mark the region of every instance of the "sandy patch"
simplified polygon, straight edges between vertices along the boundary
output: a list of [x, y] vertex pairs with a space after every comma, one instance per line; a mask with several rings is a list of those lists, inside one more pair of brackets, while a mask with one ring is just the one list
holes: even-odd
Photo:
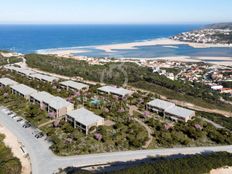
[[117, 44], [105, 45], [95, 46], [96, 49], [104, 50], [106, 52], [114, 52], [115, 49], [122, 49], [120, 50], [127, 49], [138, 49], [135, 47], [144, 46], [151, 46], [162, 45], [166, 47], [178, 48], [178, 45], [184, 45], [182, 44], [188, 45], [194, 48], [203, 48], [220, 47], [232, 47], [232, 45], [217, 44], [213, 44], [195, 43], [183, 42], [170, 39], [164, 38], [162, 39], [157, 39], [145, 41], [137, 42], [125, 43], [121, 44]]
[[211, 170], [210, 174], [231, 174], [232, 172], [232, 167], [225, 167], [223, 168], [215, 169]]
[[82, 50], [76, 49], [76, 50], [74, 49], [60, 50], [59, 49], [55, 50], [56, 49], [52, 50], [53, 49], [49, 50], [38, 51], [39, 54], [50, 54], [57, 55], [62, 57], [69, 56], [73, 54], [84, 53], [89, 52], [86, 50]]
[[26, 156], [25, 158], [25, 154], [22, 151], [20, 147], [21, 147], [21, 145], [18, 141], [16, 137], [7, 129], [1, 125], [0, 126], [0, 133], [4, 134], [6, 136], [4, 140], [4, 142], [6, 145], [6, 146], [10, 147], [15, 157], [19, 158], [22, 165], [22, 174], [30, 174], [31, 172], [31, 166], [30, 161]]

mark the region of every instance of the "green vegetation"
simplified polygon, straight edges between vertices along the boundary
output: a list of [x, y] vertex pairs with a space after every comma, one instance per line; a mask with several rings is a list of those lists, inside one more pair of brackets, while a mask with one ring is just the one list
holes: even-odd
[[230, 117], [226, 117], [222, 115], [210, 113], [202, 112], [198, 112], [198, 116], [199, 115], [203, 117], [213, 121], [218, 124], [230, 130], [232, 130], [232, 118]]
[[183, 123], [179, 122], [175, 124], [173, 124], [162, 122], [157, 119], [158, 120], [151, 118], [144, 122], [151, 127], [153, 131], [154, 140], [153, 145], [149, 148], [165, 147], [169, 147], [190, 146], [194, 146], [192, 145], [199, 146], [209, 145], [226, 144], [224, 145], [232, 144], [232, 135], [230, 131], [227, 131], [223, 129], [217, 129], [212, 125], [202, 120], [197, 118], [187, 123]]
[[160, 174], [160, 173], [165, 174], [194, 174], [192, 173], [204, 174], [210, 172], [210, 170], [226, 166], [232, 166], [232, 160], [231, 162], [232, 154], [226, 153], [227, 152], [222, 152], [220, 153], [211, 154], [205, 155], [200, 155], [202, 154], [192, 156], [188, 156], [184, 158], [180, 158], [174, 159], [164, 158], [158, 159], [153, 162], [150, 164], [144, 164], [131, 168], [114, 172], [111, 173], [114, 174], [118, 174], [116, 173], [125, 174], [141, 174], [145, 173]]
[[0, 134], [0, 174], [17, 174], [21, 173], [21, 171], [22, 167], [19, 159], [14, 157], [12, 153], [10, 148], [6, 147], [3, 141], [5, 137], [3, 136], [5, 135]]
[[[191, 155], [187, 155], [180, 158], [173, 156], [164, 157], [156, 158], [151, 158], [150, 161], [151, 162], [143, 163], [130, 167], [125, 168], [127, 169], [122, 169], [117, 171], [109, 172], [101, 172], [101, 169], [99, 169], [98, 173], [119, 174], [197, 174], [204, 174], [208, 173], [213, 169], [215, 169], [227, 166], [232, 166], [232, 154], [225, 152], [220, 152], [216, 153], [204, 154]], [[74, 168], [70, 167], [69, 168], [62, 170], [67, 174], [91, 174], [97, 171], [92, 172]], [[104, 167], [102, 170], [104, 171]], [[125, 165], [126, 167], [126, 162]]]
[[10, 53], [10, 51], [4, 50], [0, 50], [0, 53]]
[[0, 55], [0, 66], [4, 65], [9, 64], [17, 63], [22, 61], [22, 59], [16, 57], [12, 57], [8, 58], [1, 57], [1, 53]]
[[[138, 66], [137, 64], [131, 63], [125, 63], [123, 67], [127, 73], [128, 79], [129, 84], [135, 87], [151, 91], [165, 96], [171, 99], [175, 99], [190, 102], [197, 105], [204, 107], [211, 108], [216, 108], [231, 111], [231, 105], [221, 102], [220, 99], [221, 95], [215, 91], [211, 90], [206, 86], [202, 84], [198, 83], [194, 83], [179, 81], [173, 81], [165, 77], [152, 72], [150, 68]], [[45, 55], [31, 54], [26, 56], [27, 62], [29, 66], [34, 68], [38, 68], [45, 71], [59, 74], [71, 77], [79, 76], [87, 80], [95, 81], [96, 82], [100, 82], [102, 76], [102, 72], [110, 69], [111, 65], [118, 65], [114, 63], [107, 63], [104, 65], [91, 65], [87, 62], [78, 60], [63, 58], [53, 56]], [[120, 85], [124, 83], [125, 78], [123, 74], [120, 70], [115, 69], [114, 74], [105, 74], [104, 82], [109, 84]]]
[[4, 89], [0, 89], [0, 101], [1, 105], [2, 105], [9, 108], [9, 109], [13, 111], [19, 115], [25, 118], [29, 121], [35, 126], [37, 126], [46, 122], [50, 120], [47, 113], [43, 111], [40, 110], [38, 106], [30, 104], [25, 98], [11, 94], [11, 93], [10, 89], [6, 89], [6, 88]]
[[[63, 120], [61, 120], [58, 125], [54, 126], [55, 125], [49, 125], [42, 128], [42, 129], [50, 138], [53, 143], [51, 148], [56, 154], [65, 156], [69, 155], [80, 154], [96, 153], [105, 152], [119, 151], [130, 150], [134, 150], [139, 148], [143, 145], [147, 138], [147, 132], [139, 125], [134, 121], [123, 123], [118, 124], [114, 126], [101, 126], [87, 136], [78, 130], [73, 128], [71, 124], [67, 123]], [[97, 139], [96, 135], [100, 135]]]
[[33, 88], [38, 90], [39, 91], [46, 91], [52, 94], [52, 95], [59, 96], [65, 98], [66, 98], [72, 94], [72, 92], [68, 92], [68, 91], [63, 89], [59, 89], [59, 84], [57, 83], [52, 84], [50, 83], [43, 82], [31, 79], [26, 78], [28, 77], [18, 75], [18, 74], [13, 72], [2, 70], [0, 70], [0, 74], [5, 77], [7, 77], [18, 82], [29, 86]]

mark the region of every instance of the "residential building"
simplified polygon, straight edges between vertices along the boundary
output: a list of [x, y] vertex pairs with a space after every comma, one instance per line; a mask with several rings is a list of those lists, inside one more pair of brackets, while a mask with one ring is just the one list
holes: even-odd
[[15, 95], [20, 95], [29, 100], [30, 100], [30, 95], [34, 94], [32, 93], [37, 93], [38, 91], [30, 87], [23, 84], [18, 84], [16, 85], [10, 86], [11, 90], [12, 88], [12, 93], [17, 94]]
[[74, 109], [74, 105], [72, 103], [68, 102], [64, 99], [60, 97], [55, 97], [53, 98], [52, 98], [47, 101], [48, 103], [44, 102], [46, 101], [43, 102], [48, 109], [49, 114], [54, 114], [55, 117], [58, 117], [66, 115], [67, 113], [73, 111]]
[[174, 120], [178, 120], [186, 122], [192, 119], [195, 115], [195, 111], [194, 111], [180, 107], [176, 106], [172, 107], [171, 107], [165, 110], [165, 116], [167, 116]]
[[69, 90], [78, 91], [85, 91], [89, 89], [89, 85], [83, 84], [84, 83], [80, 83], [73, 81], [62, 81], [64, 82], [60, 82], [60, 86], [65, 89]]
[[3, 87], [17, 85], [18, 83], [17, 82], [8, 78], [0, 78], [0, 87]]
[[98, 88], [98, 90], [100, 93], [104, 93], [114, 95], [119, 97], [122, 98], [132, 95], [134, 92], [130, 90], [125, 89], [120, 87], [120, 88], [115, 87], [111, 86], [106, 86]]
[[80, 109], [75, 110], [71, 112], [67, 113], [66, 118], [66, 120], [72, 123], [73, 123], [74, 128], [78, 128], [85, 132], [87, 135], [88, 133], [90, 128], [95, 126], [97, 127], [101, 125], [104, 125], [104, 118], [101, 117], [88, 110], [84, 108], [80, 108]]
[[59, 80], [58, 78], [46, 75], [37, 73], [29, 75], [30, 78], [40, 81], [45, 82], [51, 83], [55, 82]]
[[171, 108], [175, 106], [175, 104], [173, 103], [158, 99], [156, 99], [152, 101], [151, 100], [148, 104], [147, 102], [146, 109], [151, 111], [154, 112], [160, 113], [164, 113], [166, 109]]
[[39, 105], [41, 109], [48, 111], [48, 104], [47, 105], [44, 103], [49, 103], [53, 98], [55, 98], [54, 96], [49, 93], [48, 93], [44, 91], [36, 93], [33, 93], [30, 97], [30, 101], [31, 103]]
[[177, 120], [186, 122], [192, 119], [195, 115], [195, 111], [194, 111], [180, 107], [177, 106], [173, 103], [158, 99], [156, 99], [152, 101], [148, 103], [147, 102], [146, 109], [152, 112], [161, 113], [166, 117], [170, 117], [173, 120], [177, 121], [179, 121]]

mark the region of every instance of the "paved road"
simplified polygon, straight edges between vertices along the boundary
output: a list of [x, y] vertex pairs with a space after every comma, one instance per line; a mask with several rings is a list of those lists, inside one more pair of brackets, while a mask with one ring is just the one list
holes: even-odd
[[148, 156], [166, 155], [179, 154], [192, 154], [209, 151], [215, 151], [213, 152], [221, 151], [225, 151], [232, 152], [232, 146], [205, 147], [180, 148], [165, 149], [149, 150], [133, 151], [119, 152], [98, 154], [84, 155], [75, 156], [69, 157], [59, 157], [54, 155], [49, 149], [49, 145], [44, 140], [40, 139], [36, 139], [32, 134], [33, 129], [28, 129], [22, 128], [22, 126], [14, 120], [5, 114], [0, 111], [0, 124], [4, 125], [8, 129], [12, 132], [25, 147], [31, 159], [32, 165], [32, 170], [33, 174], [51, 174], [55, 172], [60, 168], [64, 168], [70, 166], [74, 166], [78, 167], [92, 165], [101, 164], [105, 164], [111, 162], [127, 161], [146, 158]]

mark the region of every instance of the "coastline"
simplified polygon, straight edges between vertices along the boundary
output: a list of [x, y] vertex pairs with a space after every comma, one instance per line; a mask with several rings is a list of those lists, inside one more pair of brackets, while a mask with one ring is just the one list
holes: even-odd
[[[48, 55], [56, 55], [60, 57], [79, 59], [83, 60], [84, 59], [90, 58], [92, 57], [74, 55], [76, 54], [89, 52], [87, 51], [89, 50], [85, 50], [82, 48], [94, 48], [105, 52], [108, 53], [116, 52], [116, 50], [123, 50], [125, 49], [130, 50], [137, 49], [137, 47], [144, 46], [152, 46], [161, 45], [165, 47], [179, 48], [177, 47], [180, 45], [188, 45], [194, 48], [208, 48], [219, 47], [224, 48], [222, 47], [232, 48], [232, 46], [231, 45], [215, 44], [209, 44], [195, 43], [183, 42], [170, 39], [166, 38], [159, 38], [161, 39], [157, 39], [141, 41], [128, 43], [117, 44], [101, 45], [91, 46], [81, 47], [77, 47], [53, 49], [41, 50], [36, 53]], [[136, 58], [137, 57], [125, 58], [117, 58], [117, 60], [136, 60], [140, 61], [149, 60], [167, 60], [172, 61], [193, 62], [204, 62], [212, 64], [228, 66], [232, 66], [232, 56], [230, 57], [210, 57], [204, 56], [206, 57], [200, 56], [195, 57], [185, 56], [164, 56], [164, 57]]]

